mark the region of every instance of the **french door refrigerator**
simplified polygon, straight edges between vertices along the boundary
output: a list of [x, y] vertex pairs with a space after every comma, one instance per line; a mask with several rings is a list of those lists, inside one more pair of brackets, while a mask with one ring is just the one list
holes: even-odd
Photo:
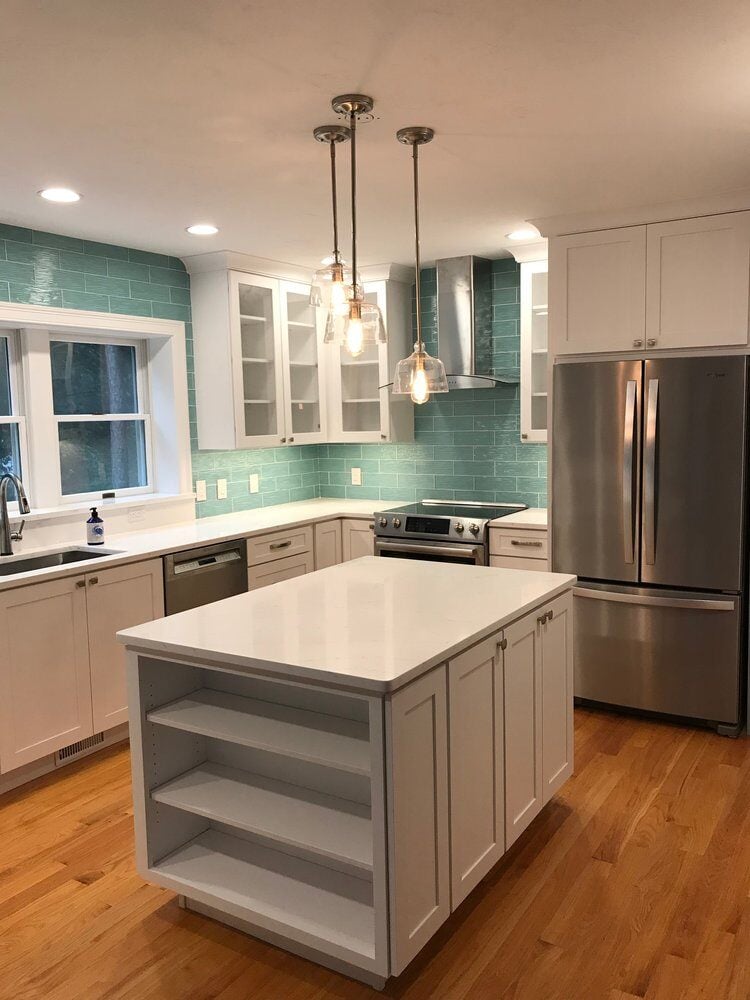
[[727, 734], [736, 734], [742, 721], [745, 649], [744, 628], [747, 414], [747, 357], [729, 356], [565, 362], [555, 363], [553, 386], [552, 509], [552, 569], [578, 575], [575, 694], [580, 699], [707, 722]]

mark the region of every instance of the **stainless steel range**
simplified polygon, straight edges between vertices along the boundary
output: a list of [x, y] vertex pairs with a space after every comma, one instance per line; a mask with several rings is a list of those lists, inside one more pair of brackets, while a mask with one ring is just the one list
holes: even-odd
[[440, 500], [426, 500], [375, 513], [375, 555], [382, 556], [482, 565], [487, 565], [489, 561], [488, 523], [492, 520], [527, 509], [525, 504], [459, 502]]

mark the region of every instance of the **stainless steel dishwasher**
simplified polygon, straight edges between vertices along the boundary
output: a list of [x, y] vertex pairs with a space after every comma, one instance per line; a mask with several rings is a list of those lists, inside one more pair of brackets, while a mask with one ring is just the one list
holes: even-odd
[[245, 538], [178, 552], [164, 557], [165, 613], [171, 615], [248, 591], [247, 548]]

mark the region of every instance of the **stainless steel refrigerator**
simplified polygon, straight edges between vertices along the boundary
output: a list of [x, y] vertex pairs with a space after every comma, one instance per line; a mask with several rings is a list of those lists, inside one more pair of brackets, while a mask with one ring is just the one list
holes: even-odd
[[699, 720], [716, 726], [722, 732], [735, 735], [741, 723], [745, 668], [744, 594], [746, 583], [746, 544], [747, 357], [729, 356], [555, 363], [553, 387], [552, 501], [552, 569], [578, 574], [575, 696], [591, 701]]

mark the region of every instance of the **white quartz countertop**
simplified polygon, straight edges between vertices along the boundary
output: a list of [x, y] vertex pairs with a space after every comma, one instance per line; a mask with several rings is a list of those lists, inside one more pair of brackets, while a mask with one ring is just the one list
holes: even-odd
[[[195, 547], [336, 518], [356, 518], [371, 519], [375, 511], [399, 504], [378, 500], [354, 500], [322, 498], [256, 509], [131, 532], [106, 535], [105, 552], [117, 551], [97, 559], [0, 577], [0, 590], [56, 578], [80, 574]], [[55, 551], [71, 546], [59, 545], [26, 550], [15, 556], [3, 558], [3, 565], [31, 557], [41, 552]], [[106, 506], [102, 513], [106, 519]], [[86, 548], [85, 544], [73, 546]]]
[[526, 510], [490, 521], [488, 526], [492, 529], [497, 528], [547, 529], [548, 524], [548, 511], [544, 508], [530, 508]]
[[395, 690], [461, 650], [519, 618], [528, 611], [572, 587], [576, 578], [570, 575], [371, 557], [365, 557], [118, 633], [119, 641], [139, 651], [168, 655], [311, 682], [318, 682], [380, 694]]

